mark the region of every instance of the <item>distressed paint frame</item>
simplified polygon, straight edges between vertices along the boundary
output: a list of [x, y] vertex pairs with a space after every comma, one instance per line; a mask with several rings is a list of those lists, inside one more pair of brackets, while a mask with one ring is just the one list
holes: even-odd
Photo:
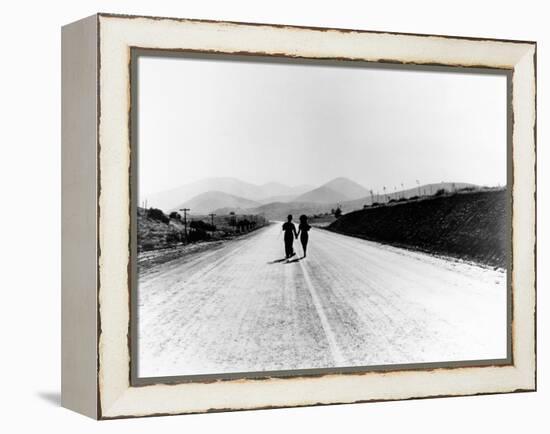
[[[82, 394], [94, 394], [96, 409], [76, 407], [77, 398], [65, 400], [64, 405], [99, 419], [297, 406], [499, 393], [536, 390], [536, 308], [535, 261], [536, 239], [536, 43], [527, 41], [514, 41], [284, 26], [98, 14], [87, 19], [96, 26], [97, 94], [96, 142], [97, 224], [97, 258], [93, 265], [97, 270], [97, 304], [88, 308], [97, 310], [96, 324], [68, 322], [63, 327], [94, 327], [97, 353], [94, 392], [86, 389]], [[504, 366], [460, 367], [319, 375], [283, 378], [241, 379], [133, 386], [130, 373], [130, 221], [131, 204], [130, 159], [130, 61], [133, 48], [209, 53], [273, 56], [304, 59], [357, 60], [386, 64], [430, 65], [503, 69], [512, 72], [513, 213], [512, 256], [513, 320], [512, 324], [513, 364]], [[77, 343], [66, 343], [64, 350], [69, 354], [79, 349]], [[67, 376], [69, 390], [72, 380]]]
[[[245, 55], [193, 52], [179, 50], [130, 47], [130, 138], [130, 228], [131, 258], [130, 265], [130, 303], [131, 307], [129, 328], [130, 364], [130, 385], [135, 386], [158, 384], [171, 384], [236, 379], [257, 379], [284, 378], [333, 374], [344, 374], [363, 373], [373, 371], [383, 372], [427, 369], [512, 365], [512, 296], [511, 273], [507, 273], [507, 317], [506, 321], [507, 345], [506, 357], [491, 359], [468, 359], [462, 360], [361, 366], [361, 365], [340, 367], [240, 372], [212, 374], [177, 375], [141, 378], [137, 374], [138, 356], [137, 319], [138, 313], [137, 298], [138, 294], [137, 239], [138, 169], [139, 161], [138, 152], [139, 147], [138, 120], [138, 97], [139, 82], [138, 63], [140, 58], [202, 59], [237, 62], [265, 63], [273, 65], [319, 65], [335, 67], [384, 70], [389, 71], [426, 71], [443, 73], [480, 74], [506, 77], [507, 129], [507, 184], [511, 186], [513, 182], [512, 176], [513, 168], [511, 156], [512, 152], [512, 71], [505, 69], [472, 67], [460, 68], [436, 65], [411, 65], [392, 63], [375, 63], [358, 60], [323, 60], [276, 56], [260, 56], [249, 53]], [[512, 192], [510, 187], [507, 192], [506, 214], [507, 236], [507, 244], [511, 253]], [[507, 269], [512, 269], [512, 258], [510, 253], [507, 262]]]

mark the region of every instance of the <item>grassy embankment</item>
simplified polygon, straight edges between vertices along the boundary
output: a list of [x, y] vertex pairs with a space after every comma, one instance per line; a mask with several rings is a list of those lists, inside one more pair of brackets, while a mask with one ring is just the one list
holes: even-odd
[[343, 215], [326, 229], [335, 232], [414, 249], [453, 257], [501, 268], [505, 268], [507, 264], [507, 247], [508, 231], [506, 205], [508, 198], [506, 190], [501, 188], [479, 191], [448, 194], [416, 200], [412, 200], [379, 206], [370, 207]]
[[153, 265], [162, 263], [209, 249], [220, 247], [227, 240], [244, 235], [265, 226], [268, 222], [263, 218], [258, 216], [244, 215], [225, 215], [215, 216], [212, 223], [211, 216], [188, 216], [187, 223], [187, 236], [185, 236], [185, 226], [180, 215], [173, 213], [169, 216], [157, 210], [138, 208], [137, 213], [137, 235], [138, 263], [140, 270], [144, 270]]

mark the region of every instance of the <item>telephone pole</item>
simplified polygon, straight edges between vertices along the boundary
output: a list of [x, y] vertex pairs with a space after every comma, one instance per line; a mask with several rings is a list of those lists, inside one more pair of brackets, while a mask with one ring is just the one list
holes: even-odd
[[209, 214], [209, 215], [211, 218], [211, 224], [213, 228], [214, 226], [214, 216], [216, 216], [216, 214], [212, 213]]
[[187, 241], [187, 212], [190, 211], [190, 208], [181, 208], [183, 209], [179, 209], [179, 211], [183, 211], [184, 215], [184, 229], [185, 241]]

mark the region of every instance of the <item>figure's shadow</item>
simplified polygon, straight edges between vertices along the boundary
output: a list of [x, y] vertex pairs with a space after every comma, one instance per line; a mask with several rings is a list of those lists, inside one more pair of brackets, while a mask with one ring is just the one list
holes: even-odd
[[274, 264], [281, 263], [287, 261], [287, 259], [286, 258], [282, 258], [280, 259], [279, 259], [268, 262], [269, 265]]
[[283, 258], [271, 261], [266, 264], [270, 264], [269, 265], [280, 263], [286, 264], [295, 263], [300, 261], [304, 258], [302, 257], [295, 257], [297, 258], [291, 259]]

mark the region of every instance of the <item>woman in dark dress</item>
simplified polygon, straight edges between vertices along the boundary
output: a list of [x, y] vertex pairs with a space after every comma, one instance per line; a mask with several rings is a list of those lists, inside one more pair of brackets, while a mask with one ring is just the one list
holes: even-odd
[[292, 215], [288, 215], [287, 222], [283, 224], [282, 229], [284, 232], [285, 254], [287, 259], [295, 255], [293, 248], [294, 237], [298, 238], [297, 237], [296, 229], [294, 223], [292, 223]]
[[307, 216], [305, 215], [301, 215], [300, 218], [300, 223], [298, 227], [298, 233], [296, 236], [297, 239], [299, 234], [300, 235], [300, 239], [303, 249], [304, 254], [303, 257], [306, 258], [308, 240], [309, 236], [308, 233], [311, 228], [311, 227], [307, 222]]

